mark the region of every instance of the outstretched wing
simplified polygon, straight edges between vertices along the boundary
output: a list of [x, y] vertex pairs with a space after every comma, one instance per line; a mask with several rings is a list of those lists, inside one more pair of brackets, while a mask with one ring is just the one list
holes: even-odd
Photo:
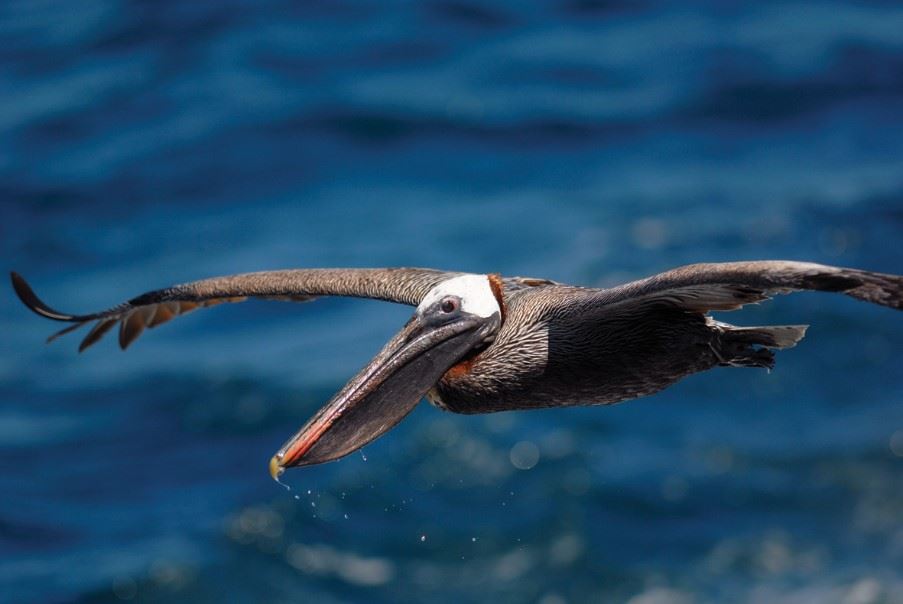
[[81, 315], [71, 315], [54, 310], [39, 299], [25, 280], [16, 272], [11, 273], [12, 284], [18, 296], [29, 309], [46, 318], [74, 323], [50, 337], [49, 341], [91, 322], [95, 324], [80, 344], [79, 351], [91, 346], [118, 323], [120, 348], [125, 349], [148, 327], [155, 327], [191, 310], [226, 302], [240, 302], [250, 297], [296, 301], [307, 301], [319, 296], [345, 296], [377, 299], [416, 306], [432, 287], [444, 280], [460, 274], [430, 269], [406, 268], [386, 268], [382, 269], [301, 269], [255, 272], [211, 278], [148, 292], [104, 311]]
[[903, 308], [903, 276], [893, 275], [796, 261], [755, 261], [751, 262], [716, 263], [688, 265], [600, 292], [598, 301], [607, 304], [644, 301], [670, 303], [688, 310], [703, 312], [711, 310], [734, 310], [746, 304], [762, 301], [774, 295], [802, 290], [813, 290], [843, 293], [854, 298], [897, 309]]

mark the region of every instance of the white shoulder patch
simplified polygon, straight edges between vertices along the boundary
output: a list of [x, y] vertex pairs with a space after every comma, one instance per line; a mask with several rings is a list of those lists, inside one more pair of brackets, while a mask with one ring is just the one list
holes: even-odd
[[445, 296], [451, 295], [459, 297], [462, 302], [461, 307], [463, 311], [481, 317], [489, 317], [495, 313], [501, 313], [499, 305], [493, 292], [487, 275], [476, 275], [470, 274], [451, 278], [435, 286], [424, 298], [418, 306], [418, 311], [425, 309]]

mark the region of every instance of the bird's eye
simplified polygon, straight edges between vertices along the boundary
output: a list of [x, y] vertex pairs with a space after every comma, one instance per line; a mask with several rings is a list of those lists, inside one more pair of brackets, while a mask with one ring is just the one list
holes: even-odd
[[448, 314], [456, 311], [459, 307], [459, 301], [455, 298], [449, 297], [442, 300], [440, 304], [440, 310], [444, 313]]

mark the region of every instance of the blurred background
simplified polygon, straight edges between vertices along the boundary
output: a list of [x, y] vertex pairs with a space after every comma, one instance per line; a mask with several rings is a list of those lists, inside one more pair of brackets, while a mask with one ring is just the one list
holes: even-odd
[[[574, 0], [533, 3], [461, 0], [264, 2], [236, 1], [151, 2], [6, 0], [0, 6], [0, 247], [3, 268], [21, 271], [50, 304], [75, 313], [103, 308], [152, 288], [223, 273], [290, 267], [411, 265], [543, 277], [603, 287], [689, 262], [773, 258], [803, 259], [903, 274], [903, 9], [897, 2], [701, 2]], [[398, 330], [412, 309], [373, 301], [323, 300], [304, 305], [254, 301], [197, 312], [146, 335], [124, 355], [111, 339], [78, 356], [76, 336], [43, 346], [55, 326], [28, 313], [4, 285], [0, 312], [0, 602], [415, 602], [629, 602], [633, 604], [732, 602], [861, 604], [903, 602], [903, 314], [836, 296], [800, 293], [729, 317], [738, 324], [812, 323], [808, 336], [796, 349], [780, 353], [775, 372], [723, 368], [687, 379], [657, 396], [613, 407], [456, 416], [423, 404], [394, 431], [344, 461], [286, 473], [289, 492], [269, 480], [269, 456]]]

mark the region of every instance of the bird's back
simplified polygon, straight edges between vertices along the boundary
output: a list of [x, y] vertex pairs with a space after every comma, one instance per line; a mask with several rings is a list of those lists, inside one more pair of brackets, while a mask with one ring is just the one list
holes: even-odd
[[558, 285], [513, 292], [507, 299], [505, 321], [492, 345], [475, 357], [456, 366], [438, 384], [430, 400], [443, 407], [459, 413], [480, 413], [503, 410], [612, 403], [654, 393], [686, 375], [712, 367], [715, 360], [708, 348], [712, 336], [705, 317], [663, 304], [597, 304], [599, 290]]

